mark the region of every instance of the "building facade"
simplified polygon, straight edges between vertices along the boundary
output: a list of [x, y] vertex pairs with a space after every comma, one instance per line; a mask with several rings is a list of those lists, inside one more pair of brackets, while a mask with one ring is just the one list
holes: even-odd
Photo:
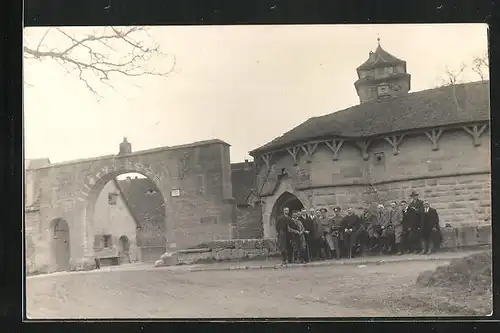
[[357, 69], [358, 79], [354, 84], [361, 104], [325, 116], [312, 118], [269, 143], [250, 152], [256, 162], [262, 209], [263, 237], [276, 237], [275, 222], [283, 207], [287, 206], [292, 209], [325, 207], [330, 210], [337, 205], [344, 209], [351, 206], [359, 212], [378, 203], [386, 204], [392, 200], [408, 199], [411, 191], [418, 191], [422, 199], [427, 200], [438, 210], [442, 226], [482, 225], [491, 223], [489, 105], [489, 81], [484, 81], [450, 86], [410, 93], [410, 76], [406, 71], [406, 63], [390, 54], [379, 45], [375, 52], [370, 52], [368, 60]]

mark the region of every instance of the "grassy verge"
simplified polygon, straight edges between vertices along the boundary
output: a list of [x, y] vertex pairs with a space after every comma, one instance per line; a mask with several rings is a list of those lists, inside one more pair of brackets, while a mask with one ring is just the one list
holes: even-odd
[[492, 253], [488, 251], [475, 254], [459, 259], [454, 259], [447, 265], [441, 266], [432, 271], [426, 271], [419, 275], [415, 283], [392, 291], [388, 294], [374, 302], [380, 305], [398, 310], [405, 309], [433, 315], [443, 315], [486, 316], [491, 314], [493, 302], [492, 283]]

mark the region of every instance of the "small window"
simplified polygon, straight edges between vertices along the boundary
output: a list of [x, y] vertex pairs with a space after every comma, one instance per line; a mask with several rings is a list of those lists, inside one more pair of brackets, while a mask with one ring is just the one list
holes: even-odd
[[103, 247], [102, 240], [102, 236], [100, 235], [95, 235], [94, 242], [94, 249], [97, 250], [102, 249]]
[[377, 91], [378, 95], [385, 95], [389, 93], [389, 87], [386, 85], [381, 85], [377, 87]]
[[116, 205], [117, 198], [117, 194], [113, 192], [109, 192], [111, 193], [108, 193], [108, 204], [111, 205]]
[[385, 156], [384, 152], [376, 152], [378, 153], [374, 153], [374, 164], [376, 165], [380, 165], [385, 163]]
[[386, 70], [387, 74], [393, 74], [394, 72], [394, 68], [392, 67], [386, 67]]

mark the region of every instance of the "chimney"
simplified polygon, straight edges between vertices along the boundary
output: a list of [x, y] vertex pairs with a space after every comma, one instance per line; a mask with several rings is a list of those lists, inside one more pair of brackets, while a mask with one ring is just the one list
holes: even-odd
[[119, 155], [129, 154], [132, 153], [131, 146], [131, 145], [128, 141], [126, 137], [124, 137], [122, 143], [120, 143], [119, 148]]
[[244, 171], [249, 171], [251, 169], [250, 166], [248, 159], [245, 159], [244, 166]]
[[127, 176], [126, 179], [129, 183], [131, 181], [131, 177], [129, 176]]

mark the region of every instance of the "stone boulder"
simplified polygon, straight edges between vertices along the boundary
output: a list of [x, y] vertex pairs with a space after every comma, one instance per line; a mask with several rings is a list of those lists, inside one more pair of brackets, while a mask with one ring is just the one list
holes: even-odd
[[154, 267], [158, 267], [169, 266], [177, 265], [178, 261], [178, 254], [175, 252], [167, 252], [163, 254], [160, 259], [155, 262]]
[[79, 259], [71, 260], [69, 270], [72, 271], [88, 271], [96, 269], [96, 265], [95, 258], [91, 257], [83, 257], [85, 258]]

